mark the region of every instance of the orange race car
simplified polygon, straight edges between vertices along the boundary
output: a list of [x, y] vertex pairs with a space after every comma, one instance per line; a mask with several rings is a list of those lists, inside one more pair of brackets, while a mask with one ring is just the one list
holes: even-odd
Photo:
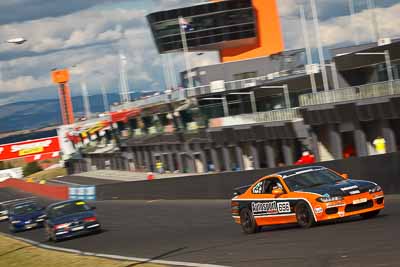
[[355, 215], [359, 215], [366, 219], [376, 216], [384, 206], [384, 194], [381, 187], [375, 183], [367, 181], [348, 179], [346, 174], [341, 175], [327, 168], [318, 166], [310, 166], [281, 172], [261, 178], [252, 185], [236, 189], [231, 203], [232, 215], [236, 223], [241, 224], [243, 231], [249, 234], [259, 231], [262, 226], [280, 224], [296, 223], [303, 227], [310, 227], [317, 222], [341, 218]]

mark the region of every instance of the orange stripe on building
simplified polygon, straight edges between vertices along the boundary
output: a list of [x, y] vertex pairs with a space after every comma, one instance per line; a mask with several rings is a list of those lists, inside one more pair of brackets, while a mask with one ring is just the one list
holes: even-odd
[[221, 62], [229, 62], [249, 59], [259, 57], [267, 56], [284, 51], [284, 44], [278, 8], [276, 0], [253, 0], [253, 4], [256, 13], [258, 33], [258, 41], [256, 45], [253, 45], [240, 47], [224, 49], [220, 51], [220, 56]]

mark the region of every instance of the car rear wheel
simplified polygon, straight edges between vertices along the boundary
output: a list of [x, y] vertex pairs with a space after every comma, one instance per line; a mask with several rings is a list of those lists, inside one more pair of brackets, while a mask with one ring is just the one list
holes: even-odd
[[360, 215], [363, 219], [367, 219], [375, 217], [379, 214], [380, 210], [377, 210], [373, 211], [365, 213], [360, 214]]
[[259, 231], [261, 227], [257, 226], [255, 219], [252, 213], [248, 208], [245, 208], [241, 210], [240, 215], [240, 221], [243, 231], [247, 234], [251, 234], [255, 233]]
[[314, 219], [312, 211], [308, 204], [303, 201], [302, 201], [298, 203], [295, 208], [296, 216], [297, 221], [299, 226], [304, 228], [308, 228], [314, 225], [315, 223], [315, 219]]
[[15, 227], [11, 224], [10, 223], [9, 228], [10, 232], [12, 233], [16, 233], [17, 231]]

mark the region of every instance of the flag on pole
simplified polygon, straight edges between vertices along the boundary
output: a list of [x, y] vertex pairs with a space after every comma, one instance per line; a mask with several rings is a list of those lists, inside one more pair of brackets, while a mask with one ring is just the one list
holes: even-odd
[[194, 28], [192, 26], [188, 21], [188, 20], [182, 17], [179, 18], [179, 23], [180, 27], [186, 31], [193, 31]]

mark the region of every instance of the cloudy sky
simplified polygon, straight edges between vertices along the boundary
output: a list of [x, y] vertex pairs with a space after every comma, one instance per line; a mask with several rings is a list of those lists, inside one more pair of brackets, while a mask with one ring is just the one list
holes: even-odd
[[[80, 95], [79, 82], [83, 80], [87, 82], [90, 94], [97, 94], [102, 83], [111, 93], [118, 88], [119, 74], [119, 61], [118, 52], [123, 51], [127, 58], [127, 70], [130, 90], [163, 90], [165, 86], [162, 65], [163, 60], [155, 48], [145, 17], [150, 12], [184, 6], [200, 2], [199, 0], [32, 0], [2, 0], [0, 4], [0, 105], [8, 103], [33, 99], [57, 98], [55, 86], [51, 84], [50, 69], [76, 66], [72, 69], [72, 80], [71, 87], [74, 95]], [[321, 35], [324, 46], [329, 47], [352, 44], [356, 38], [362, 42], [372, 41], [371, 11], [367, 9], [367, 0], [355, 0], [356, 14], [351, 27], [347, 0], [317, 0], [321, 24]], [[285, 39], [286, 49], [290, 49], [303, 47], [303, 40], [299, 26], [299, 4], [303, 4], [310, 20], [308, 0], [279, 0], [279, 7]], [[380, 35], [387, 37], [400, 36], [399, 20], [400, 16], [400, 0], [375, 0], [377, 7], [374, 12], [377, 16]], [[192, 55], [192, 65], [198, 66], [217, 62], [216, 53], [207, 53], [202, 56]], [[29, 40], [25, 44], [16, 46], [4, 43], [6, 39], [22, 36]], [[184, 70], [183, 56], [172, 55], [172, 59], [176, 72]], [[315, 35], [310, 31], [310, 39]]]

